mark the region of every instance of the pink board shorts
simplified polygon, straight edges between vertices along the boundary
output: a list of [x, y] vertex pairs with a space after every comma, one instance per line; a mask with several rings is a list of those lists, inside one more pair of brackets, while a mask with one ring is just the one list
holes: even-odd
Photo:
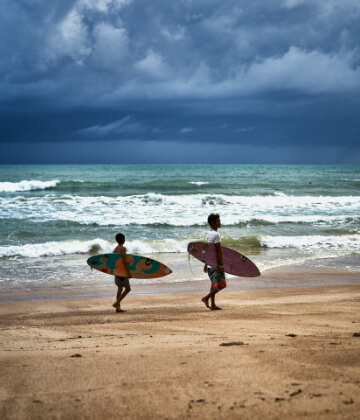
[[222, 288], [226, 288], [227, 286], [226, 282], [225, 273], [221, 273], [215, 268], [208, 267], [208, 275], [211, 281], [211, 287], [212, 289], [217, 287], [219, 286]]

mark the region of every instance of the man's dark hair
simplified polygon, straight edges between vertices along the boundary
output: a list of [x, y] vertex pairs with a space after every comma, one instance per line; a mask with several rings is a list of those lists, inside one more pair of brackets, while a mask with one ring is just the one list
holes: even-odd
[[213, 224], [216, 220], [220, 218], [220, 215], [218, 214], [213, 214], [213, 213], [209, 215], [208, 218], [208, 222], [211, 227], [212, 227], [212, 222]]
[[125, 235], [121, 233], [118, 233], [115, 238], [118, 244], [119, 244], [123, 243], [125, 239]]

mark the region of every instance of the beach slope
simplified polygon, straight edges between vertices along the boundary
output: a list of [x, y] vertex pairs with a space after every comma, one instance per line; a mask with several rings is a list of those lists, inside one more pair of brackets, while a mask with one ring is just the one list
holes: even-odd
[[186, 418], [207, 419], [288, 419], [299, 418], [334, 419], [354, 419], [360, 411], [360, 284], [301, 288], [223, 292], [216, 302], [223, 307], [223, 311], [208, 311], [200, 301], [202, 294], [196, 293], [149, 296], [129, 296], [126, 300], [126, 312], [116, 314], [111, 308], [111, 298], [6, 303], [0, 303], [0, 376], [0, 419], [66, 418], [77, 419], [95, 419], [115, 417], [126, 419], [182, 419]]

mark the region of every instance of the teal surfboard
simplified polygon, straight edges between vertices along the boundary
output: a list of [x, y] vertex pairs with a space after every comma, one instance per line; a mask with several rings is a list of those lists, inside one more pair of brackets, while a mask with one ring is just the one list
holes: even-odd
[[[130, 272], [133, 278], [154, 278], [166, 276], [172, 273], [172, 270], [164, 264], [160, 262], [147, 257], [129, 254], [127, 254], [127, 264]], [[107, 274], [123, 277], [127, 277], [127, 275], [122, 254], [108, 253], [110, 254], [104, 254], [93, 256], [87, 259], [87, 263], [90, 267]]]

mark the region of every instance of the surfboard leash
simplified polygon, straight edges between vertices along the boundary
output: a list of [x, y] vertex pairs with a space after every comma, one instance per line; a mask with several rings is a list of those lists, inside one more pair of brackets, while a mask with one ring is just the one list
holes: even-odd
[[188, 260], [189, 268], [190, 270], [194, 277], [195, 276], [196, 276], [194, 272], [193, 272], [191, 267], [190, 258], [191, 254], [188, 252]]

